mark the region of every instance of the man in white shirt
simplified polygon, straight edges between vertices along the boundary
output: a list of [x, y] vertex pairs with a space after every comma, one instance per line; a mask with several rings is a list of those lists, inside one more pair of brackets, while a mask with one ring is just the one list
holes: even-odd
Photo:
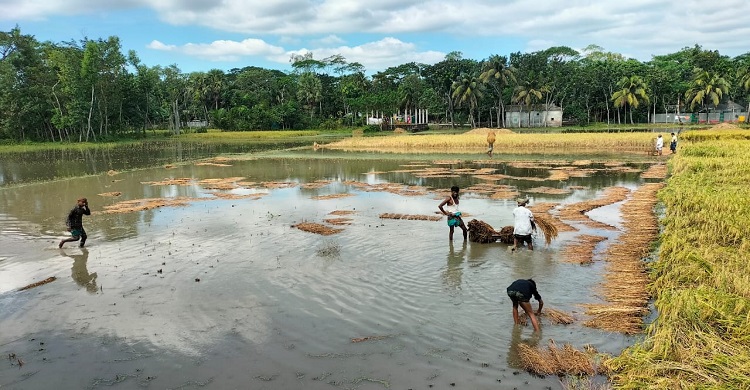
[[529, 250], [533, 250], [532, 236], [531, 235], [536, 228], [534, 224], [534, 218], [532, 212], [525, 207], [529, 199], [523, 198], [517, 200], [518, 207], [513, 210], [514, 222], [514, 245], [512, 250], [516, 250], [520, 241], [521, 245], [526, 242]]
[[662, 153], [664, 142], [663, 138], [661, 134], [659, 134], [656, 141], [656, 150], [661, 157]]

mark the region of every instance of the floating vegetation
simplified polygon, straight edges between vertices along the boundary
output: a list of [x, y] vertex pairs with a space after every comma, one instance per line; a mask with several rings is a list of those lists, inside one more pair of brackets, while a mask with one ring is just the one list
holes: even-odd
[[581, 264], [589, 264], [593, 262], [594, 248], [601, 242], [608, 238], [602, 236], [588, 235], [583, 234], [576, 237], [575, 241], [565, 246], [562, 250], [563, 260], [564, 262]]
[[293, 188], [298, 186], [300, 184], [296, 182], [282, 182], [272, 181], [270, 182], [264, 182], [258, 183], [263, 187], [273, 189]]
[[291, 226], [300, 230], [327, 236], [328, 235], [332, 235], [343, 231], [343, 229], [333, 228], [321, 224], [309, 222], [303, 222]]
[[98, 194], [99, 196], [108, 197], [118, 197], [122, 195], [122, 193], [120, 192], [104, 192], [106, 193], [102, 193]]
[[301, 184], [300, 187], [306, 189], [318, 189], [329, 185], [333, 182], [329, 180], [318, 180], [318, 181], [307, 183]]
[[[541, 314], [542, 315], [537, 315], [540, 321], [545, 321], [553, 325], [568, 325], [573, 323], [577, 320], [573, 315], [560, 310], [545, 307]], [[525, 311], [519, 310], [519, 321], [521, 325], [526, 326], [528, 323], [528, 317]]]
[[329, 215], [350, 215], [355, 213], [355, 211], [353, 210], [335, 210], [331, 212], [330, 211]]
[[334, 199], [348, 197], [355, 196], [355, 194], [347, 193], [340, 193], [336, 194], [332, 194], [316, 196], [312, 197], [312, 199], [317, 200], [321, 200]]
[[660, 163], [662, 164], [655, 164], [651, 165], [648, 169], [641, 174], [641, 178], [648, 179], [663, 179], [667, 177], [667, 168], [666, 164]]
[[146, 184], [154, 186], [179, 185], [185, 186], [188, 185], [192, 185], [195, 179], [189, 178], [171, 178], [169, 179], [165, 179], [161, 181], [140, 182], [142, 184]]
[[565, 375], [580, 376], [580, 375], [591, 376], [599, 374], [606, 374], [608, 371], [605, 366], [597, 363], [596, 355], [575, 349], [571, 344], [564, 344], [562, 348], [558, 347], [553, 340], [550, 340], [546, 349], [537, 349], [523, 343], [518, 344], [518, 351], [520, 360], [523, 367], [528, 372], [539, 375], [556, 375], [561, 376]]
[[224, 199], [234, 200], [243, 199], [251, 199], [256, 200], [261, 198], [267, 195], [267, 193], [263, 193], [241, 194], [226, 193], [218, 192], [212, 192], [211, 194], [217, 198]]
[[238, 187], [237, 182], [246, 178], [242, 177], [229, 177], [227, 178], [213, 178], [205, 179], [198, 181], [199, 185], [206, 189], [219, 190], [229, 190], [234, 189]]
[[110, 214], [117, 214], [148, 210], [163, 207], [170, 207], [187, 206], [190, 202], [206, 200], [209, 198], [175, 197], [177, 198], [152, 198], [125, 200], [114, 204], [104, 206], [102, 211], [97, 213]]
[[394, 219], [415, 220], [434, 221], [438, 221], [442, 219], [442, 216], [436, 215], [427, 215], [409, 214], [387, 213], [379, 214], [379, 218], [384, 219]]
[[343, 217], [341, 218], [328, 218], [324, 219], [324, 223], [325, 222], [332, 225], [349, 225], [352, 223], [352, 219]]
[[559, 188], [555, 188], [542, 186], [540, 187], [536, 187], [524, 190], [526, 192], [531, 193], [546, 194], [557, 195], [561, 195], [570, 194], [572, 191], [569, 189]]
[[18, 291], [22, 291], [37, 287], [46, 284], [50, 283], [56, 280], [57, 278], [53, 276], [45, 279], [41, 281], [30, 284], [25, 286], [18, 289]]
[[561, 169], [552, 169], [554, 170], [550, 170], [550, 174], [547, 180], [561, 181], [565, 181], [569, 179], [570, 178], [570, 174], [566, 171]]
[[369, 336], [357, 338], [352, 338], [351, 341], [353, 343], [358, 343], [368, 341], [374, 341], [381, 340], [393, 337], [394, 336], [388, 335], [382, 335], [380, 336]]
[[656, 193], [665, 185], [662, 183], [647, 183], [637, 189], [631, 198], [622, 207], [621, 212], [623, 216], [623, 231], [618, 241], [609, 247], [605, 259], [607, 263], [605, 279], [601, 287], [603, 298], [608, 303], [584, 305], [587, 309], [586, 313], [593, 317], [583, 325], [600, 329], [628, 334], [634, 334], [642, 332], [643, 316], [648, 313], [647, 305], [650, 295], [645, 289], [649, 281], [644, 260], [648, 255], [651, 242], [657, 239], [659, 231], [658, 222], [653, 210], [657, 200]]

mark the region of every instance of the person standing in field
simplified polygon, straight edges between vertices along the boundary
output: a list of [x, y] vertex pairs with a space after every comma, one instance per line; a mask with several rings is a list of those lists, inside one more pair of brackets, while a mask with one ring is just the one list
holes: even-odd
[[89, 215], [91, 214], [86, 197], [77, 200], [77, 204], [69, 213], [66, 222], [67, 229], [71, 234], [71, 238], [61, 240], [58, 246], [61, 249], [66, 242], [71, 242], [80, 241], [79, 247], [84, 247], [87, 237], [86, 233], [83, 227], [82, 220], [83, 215]]
[[529, 250], [533, 250], [532, 236], [532, 232], [536, 230], [533, 214], [526, 206], [529, 200], [525, 198], [521, 198], [517, 200], [517, 207], [513, 210], [514, 222], [514, 228], [513, 232], [514, 240], [514, 245], [512, 249], [514, 252], [518, 247], [520, 241], [521, 246], [526, 242]]
[[459, 205], [459, 186], [451, 186], [451, 194], [444, 200], [440, 203], [438, 207], [442, 214], [448, 216], [447, 223], [450, 229], [449, 232], [449, 240], [453, 241], [454, 228], [457, 226], [462, 229], [464, 241], [467, 240], [468, 231], [461, 217], [461, 213], [458, 209]]
[[496, 139], [496, 135], [494, 131], [491, 129], [488, 133], [487, 137], [488, 149], [487, 153], [490, 158], [492, 158], [493, 151], [494, 147], [494, 143]]
[[670, 150], [672, 154], [676, 153], [677, 141], [677, 137], [675, 133], [673, 131], [671, 134]]
[[[513, 305], [513, 318], [516, 325], [520, 324], [518, 309], [519, 304], [530, 319], [535, 331], [540, 331], [540, 327], [539, 322], [536, 316], [541, 315], [542, 310], [544, 303], [537, 289], [535, 281], [532, 279], [518, 279], [508, 286], [506, 290], [507, 294], [511, 300]], [[532, 296], [538, 301], [538, 309], [535, 314], [531, 305], [530, 300]]]
[[663, 155], [662, 154], [664, 142], [663, 138], [661, 134], [659, 134], [656, 140], [655, 149], [659, 156]]

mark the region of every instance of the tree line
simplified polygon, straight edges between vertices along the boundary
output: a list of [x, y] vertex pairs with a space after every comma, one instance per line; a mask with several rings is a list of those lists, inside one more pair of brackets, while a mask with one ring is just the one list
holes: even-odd
[[643, 62], [592, 45], [580, 51], [562, 46], [529, 53], [497, 54], [480, 61], [464, 58], [461, 52], [450, 52], [442, 61], [431, 65], [412, 62], [388, 68], [368, 76], [363, 65], [338, 55], [316, 60], [311, 53], [290, 57], [292, 71], [286, 72], [253, 66], [231, 69], [183, 73], [176, 65], [150, 66], [143, 64], [134, 50], [124, 54], [118, 37], [57, 42], [40, 42], [17, 27], [0, 34], [0, 139], [42, 141], [100, 141], [125, 136], [143, 135], [150, 129], [168, 129], [178, 134], [191, 121], [203, 121], [218, 129], [231, 131], [326, 128], [364, 125], [366, 116], [373, 111], [385, 116], [427, 108], [430, 121], [446, 123], [469, 123], [473, 126], [504, 126], [508, 109], [532, 111], [554, 106], [562, 107], [565, 121], [582, 126], [597, 122], [618, 123], [648, 122], [654, 114], [669, 112], [699, 112], [729, 101], [750, 107], [750, 52], [732, 58], [696, 45]]

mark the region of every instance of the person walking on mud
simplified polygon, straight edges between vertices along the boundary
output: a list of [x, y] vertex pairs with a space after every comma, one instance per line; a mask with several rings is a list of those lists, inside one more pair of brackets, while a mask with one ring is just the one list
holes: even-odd
[[91, 213], [89, 208], [87, 198], [79, 198], [76, 205], [69, 213], [66, 220], [67, 229], [71, 234], [71, 238], [61, 240], [58, 246], [61, 249], [66, 242], [71, 242], [80, 241], [79, 247], [84, 247], [87, 237], [86, 233], [83, 227], [82, 220], [83, 215], [90, 215]]
[[494, 147], [494, 143], [496, 139], [495, 131], [491, 130], [488, 133], [487, 137], [488, 149], [487, 153], [490, 158], [492, 158]]
[[[535, 331], [540, 331], [539, 320], [535, 317], [541, 314], [544, 303], [537, 289], [535, 281], [532, 279], [518, 279], [508, 286], [506, 290], [507, 294], [511, 300], [513, 305], [513, 318], [516, 325], [520, 324], [518, 309], [519, 304], [523, 308], [530, 320]], [[538, 309], [535, 314], [531, 305], [530, 300], [532, 296], [538, 301]]]
[[536, 230], [533, 214], [526, 206], [529, 199], [523, 198], [516, 201], [518, 206], [513, 210], [514, 222], [514, 231], [513, 229], [514, 245], [511, 251], [515, 251], [518, 247], [520, 241], [521, 246], [526, 242], [529, 250], [533, 250], [532, 236], [532, 232]]
[[448, 216], [447, 223], [450, 229], [449, 232], [449, 240], [453, 241], [454, 228], [457, 226], [462, 229], [464, 241], [467, 240], [468, 231], [461, 217], [461, 213], [458, 209], [459, 205], [459, 186], [451, 186], [451, 194], [444, 200], [440, 203], [438, 207], [442, 214]]

